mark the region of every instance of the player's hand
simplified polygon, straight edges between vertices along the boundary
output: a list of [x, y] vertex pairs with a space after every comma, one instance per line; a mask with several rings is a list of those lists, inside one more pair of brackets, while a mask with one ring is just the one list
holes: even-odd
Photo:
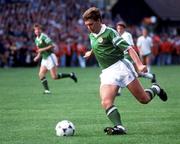
[[141, 65], [139, 66], [138, 67], [138, 72], [144, 72], [144, 73], [148, 71], [147, 68], [147, 66], [145, 65]]
[[87, 51], [83, 57], [87, 59], [91, 56], [92, 52], [93, 51]]
[[35, 62], [37, 62], [39, 59], [39, 57], [37, 56], [32, 60]]
[[43, 50], [44, 49], [39, 49], [38, 48], [37, 53], [41, 53]]

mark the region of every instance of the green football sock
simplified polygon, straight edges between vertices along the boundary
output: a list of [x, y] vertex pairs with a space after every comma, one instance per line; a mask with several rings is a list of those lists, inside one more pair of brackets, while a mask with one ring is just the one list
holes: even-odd
[[71, 73], [58, 73], [58, 79], [71, 77]]
[[112, 122], [115, 126], [120, 125], [122, 125], [120, 114], [118, 111], [117, 107], [115, 107], [114, 105], [112, 106], [106, 110], [106, 114], [107, 116]]
[[41, 82], [45, 90], [49, 90], [47, 78], [46, 80], [46, 77], [43, 77], [41, 80]]

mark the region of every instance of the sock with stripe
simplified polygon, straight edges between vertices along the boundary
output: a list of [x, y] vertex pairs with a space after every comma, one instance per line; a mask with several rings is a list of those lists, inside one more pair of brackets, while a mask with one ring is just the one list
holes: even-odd
[[41, 82], [45, 90], [49, 90], [48, 82], [46, 78], [47, 77], [43, 77], [41, 80]]
[[154, 85], [151, 86], [153, 87], [146, 89], [145, 88], [145, 92], [147, 92], [152, 100], [155, 96], [155, 95], [160, 93], [160, 87], [159, 86], [154, 84]]
[[72, 74], [70, 73], [58, 73], [58, 79], [67, 78], [72, 76]]
[[106, 110], [106, 114], [107, 116], [112, 122], [115, 126], [120, 125], [122, 125], [120, 114], [118, 111], [117, 107], [115, 107], [114, 105], [112, 106]]

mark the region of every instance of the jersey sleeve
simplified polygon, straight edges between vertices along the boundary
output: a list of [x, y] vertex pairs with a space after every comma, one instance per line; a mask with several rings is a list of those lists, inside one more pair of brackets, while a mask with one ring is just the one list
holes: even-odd
[[141, 41], [140, 36], [137, 40], [137, 47], [141, 47]]
[[53, 43], [52, 40], [46, 35], [44, 33], [42, 38], [44, 42], [48, 45], [52, 44]]
[[114, 46], [119, 48], [122, 50], [120, 51], [124, 51], [128, 50], [128, 49], [130, 45], [121, 37], [119, 35], [115, 30], [112, 30], [110, 33], [110, 38]]
[[153, 42], [151, 36], [150, 38], [150, 47], [154, 46], [153, 45]]
[[134, 46], [134, 44], [133, 39], [131, 34], [128, 35], [129, 43], [130, 45]]

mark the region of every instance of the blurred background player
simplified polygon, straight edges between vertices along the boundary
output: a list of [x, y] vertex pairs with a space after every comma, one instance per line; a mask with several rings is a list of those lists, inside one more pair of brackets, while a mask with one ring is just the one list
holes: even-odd
[[142, 33], [143, 34], [139, 37], [138, 37], [137, 41], [137, 45], [139, 52], [141, 58], [144, 65], [147, 65], [148, 71], [149, 73], [150, 71], [151, 57], [151, 53], [152, 53], [151, 49], [153, 45], [153, 43], [151, 37], [148, 36], [148, 32], [147, 29], [143, 28]]
[[48, 84], [48, 82], [45, 76], [48, 71], [50, 71], [51, 77], [55, 80], [65, 78], [70, 78], [74, 80], [74, 82], [77, 82], [77, 78], [74, 72], [70, 73], [57, 73], [57, 68], [58, 62], [56, 56], [53, 52], [53, 43], [51, 39], [45, 34], [42, 32], [42, 28], [41, 25], [37, 24], [35, 24], [34, 27], [34, 32], [36, 36], [35, 43], [38, 49], [37, 50], [37, 55], [34, 59], [35, 63], [36, 62], [42, 57], [41, 64], [39, 72], [39, 79], [40, 79], [42, 84], [44, 88], [44, 92], [45, 94], [49, 94], [50, 92]]
[[[131, 33], [127, 32], [126, 29], [126, 23], [123, 21], [119, 21], [116, 25], [116, 29], [120, 35], [125, 41], [126, 39], [126, 42], [134, 48], [134, 44], [133, 39]], [[153, 74], [149, 72], [146, 73], [140, 72], [138, 74], [139, 77], [143, 77], [146, 78], [151, 79], [152, 84], [153, 83], [156, 83], [156, 79], [155, 74]], [[127, 53], [126, 51], [125, 58], [126, 58], [130, 60], [131, 62], [132, 60]], [[134, 65], [136, 72], [138, 72], [135, 63]]]
[[130, 56], [135, 63], [137, 67], [138, 71], [147, 71], [147, 67], [144, 65], [142, 63], [135, 51], [124, 39], [119, 36], [118, 32], [102, 23], [102, 18], [99, 9], [95, 7], [91, 7], [84, 12], [83, 17], [84, 22], [86, 26], [90, 33], [89, 36], [92, 49], [86, 52], [84, 57], [89, 58], [93, 54], [94, 54], [102, 70], [102, 72], [100, 75], [101, 82], [100, 87], [100, 93], [101, 103], [103, 108], [106, 112], [106, 114], [109, 119], [113, 123], [114, 127], [106, 127], [104, 130], [105, 133], [111, 135], [121, 135], [126, 134], [126, 130], [122, 124], [120, 114], [117, 108], [114, 103], [119, 87], [122, 88], [127, 87], [131, 93], [140, 103], [145, 104], [149, 103], [157, 94], [162, 101], [166, 101], [167, 97], [166, 93], [158, 84], [154, 84], [149, 88], [145, 90], [144, 89], [137, 78], [136, 72], [132, 64], [128, 59], [124, 59], [124, 52], [127, 51]]

